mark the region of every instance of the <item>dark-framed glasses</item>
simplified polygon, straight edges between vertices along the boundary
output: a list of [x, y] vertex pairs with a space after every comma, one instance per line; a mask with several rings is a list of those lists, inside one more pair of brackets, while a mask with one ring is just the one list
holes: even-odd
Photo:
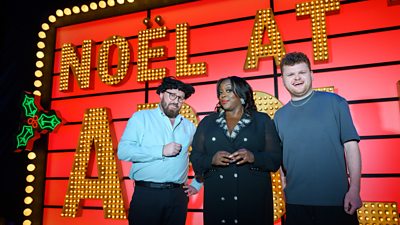
[[175, 101], [173, 100], [178, 99], [178, 103], [179, 102], [181, 103], [185, 101], [185, 98], [177, 95], [177, 94], [167, 91], [164, 92], [168, 93], [169, 98], [171, 101]]

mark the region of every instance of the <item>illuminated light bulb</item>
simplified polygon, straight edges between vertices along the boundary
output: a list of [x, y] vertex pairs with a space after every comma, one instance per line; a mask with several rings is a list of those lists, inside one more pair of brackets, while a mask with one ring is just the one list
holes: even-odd
[[88, 12], [89, 11], [89, 7], [85, 4], [81, 6], [82, 13], [83, 12]]
[[24, 203], [28, 205], [32, 203], [33, 202], [33, 198], [29, 196], [27, 197], [25, 197], [24, 202]]
[[42, 51], [38, 51], [36, 54], [37, 58], [43, 59], [42, 58], [44, 57], [44, 53]]
[[36, 77], [42, 77], [43, 75], [42, 71], [38, 70], [36, 70], [34, 74], [35, 74]]
[[46, 35], [44, 31], [40, 31], [38, 34], [39, 38], [43, 39], [46, 38]]
[[76, 14], [80, 13], [80, 8], [78, 6], [74, 6], [73, 8], [72, 6], [72, 12]]
[[53, 23], [56, 22], [57, 19], [56, 18], [54, 15], [50, 15], [48, 18], [49, 22]]
[[37, 43], [37, 47], [41, 49], [45, 48], [45, 46], [44, 42], [40, 41]]
[[25, 192], [29, 194], [33, 192], [34, 189], [33, 186], [29, 186], [31, 185], [27, 186], [26, 185]]
[[30, 164], [27, 166], [27, 170], [30, 172], [34, 171], [36, 167], [35, 166], [34, 164]]
[[23, 225], [30, 225], [33, 223], [29, 220], [24, 220], [23, 223]]
[[60, 17], [64, 16], [64, 14], [62, 10], [61, 9], [57, 9], [59, 10], [56, 10], [56, 14], [59, 18]]
[[115, 1], [113, 0], [107, 0], [107, 2], [108, 6], [112, 7], [115, 6]]
[[124, 4], [124, 0], [117, 0], [117, 3], [120, 4]]
[[32, 210], [30, 208], [26, 208], [23, 212], [24, 216], [30, 216], [32, 214]]
[[95, 2], [91, 2], [93, 3], [90, 3], [89, 7], [90, 5], [90, 9], [95, 10], [97, 10], [98, 6]]
[[101, 1], [98, 3], [99, 7], [104, 9], [105, 8], [107, 7], [107, 3], [106, 2], [102, 0], [103, 1]]
[[65, 8], [63, 12], [64, 12], [65, 15], [71, 15], [72, 13], [71, 9], [69, 8]]
[[36, 64], [37, 69], [38, 68], [42, 68], [44, 65], [45, 64], [41, 61], [37, 61]]
[[33, 175], [29, 175], [26, 177], [26, 181], [31, 183], [32, 182], [36, 179], [35, 178]]
[[32, 93], [37, 96], [41, 96], [41, 92], [38, 90], [36, 90]]
[[49, 26], [47, 23], [43, 23], [41, 27], [42, 27], [42, 29], [47, 31], [47, 29], [48, 31], [50, 27]]

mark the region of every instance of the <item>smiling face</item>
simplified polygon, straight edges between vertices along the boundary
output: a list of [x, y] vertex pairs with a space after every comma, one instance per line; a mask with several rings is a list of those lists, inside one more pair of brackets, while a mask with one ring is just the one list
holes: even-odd
[[164, 92], [160, 93], [161, 104], [161, 108], [164, 113], [170, 118], [174, 118], [178, 115], [184, 101], [185, 97], [185, 93], [177, 89], [169, 89]]
[[292, 100], [300, 100], [308, 96], [312, 91], [312, 72], [306, 63], [301, 62], [293, 65], [292, 66], [288, 65], [284, 65], [282, 69], [282, 74], [283, 84], [290, 94]]
[[224, 79], [221, 83], [218, 88], [218, 96], [219, 102], [223, 109], [227, 111], [231, 111], [238, 108], [238, 107], [242, 107], [240, 100], [240, 99], [234, 92], [233, 87], [229, 79]]

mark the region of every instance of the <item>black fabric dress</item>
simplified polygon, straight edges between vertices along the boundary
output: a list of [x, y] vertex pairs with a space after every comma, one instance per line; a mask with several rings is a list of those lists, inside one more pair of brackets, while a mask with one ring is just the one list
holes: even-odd
[[[199, 124], [194, 137], [190, 159], [196, 175], [204, 177], [204, 225], [230, 224], [255, 225], [273, 225], [273, 199], [270, 172], [276, 171], [280, 167], [282, 156], [282, 152], [278, 136], [273, 123], [269, 116], [263, 113], [254, 111], [249, 114], [244, 114], [232, 133], [228, 133], [224, 112], [214, 113], [204, 118]], [[242, 148], [245, 148], [254, 154], [255, 161], [251, 164], [247, 163], [242, 165], [237, 165], [233, 163], [228, 166], [212, 166], [212, 158], [217, 151], [226, 151], [232, 153]]]

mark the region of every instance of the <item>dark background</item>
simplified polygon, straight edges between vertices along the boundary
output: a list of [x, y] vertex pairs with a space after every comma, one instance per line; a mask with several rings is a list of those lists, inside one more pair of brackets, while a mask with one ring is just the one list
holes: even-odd
[[19, 131], [20, 121], [22, 117], [20, 105], [24, 91], [32, 92], [34, 88], [33, 84], [37, 50], [38, 32], [41, 31], [41, 23], [49, 23], [48, 20], [49, 15], [55, 15], [56, 9], [72, 8], [72, 6], [79, 6], [92, 2], [87, 0], [72, 1], [50, 0], [28, 1], [18, 1], [13, 0], [2, 2], [0, 8], [0, 109], [1, 130], [0, 137], [0, 177], [1, 181], [0, 188], [0, 225], [7, 224], [22, 224], [23, 213], [27, 170], [27, 152], [16, 153], [16, 136]]

